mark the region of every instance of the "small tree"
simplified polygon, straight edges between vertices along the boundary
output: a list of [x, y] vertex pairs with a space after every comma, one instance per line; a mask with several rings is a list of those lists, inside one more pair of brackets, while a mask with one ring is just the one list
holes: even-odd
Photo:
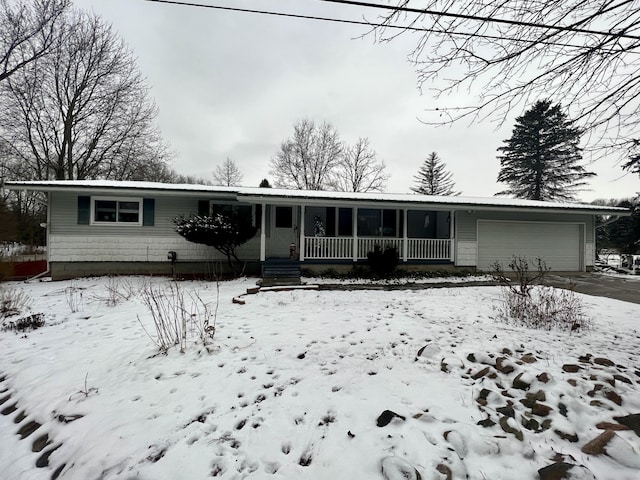
[[229, 265], [232, 271], [237, 275], [240, 262], [235, 250], [256, 235], [257, 230], [252, 221], [251, 217], [240, 215], [237, 211], [229, 214], [216, 213], [208, 216], [192, 216], [188, 218], [181, 216], [175, 219], [176, 232], [190, 242], [211, 246], [226, 256]]
[[438, 156], [436, 152], [432, 152], [423, 163], [415, 177], [416, 186], [411, 188], [412, 192], [425, 195], [459, 195], [460, 192], [454, 191], [454, 183], [452, 179], [452, 173], [446, 170], [445, 164]]
[[239, 185], [243, 178], [243, 175], [233, 160], [227, 158], [222, 165], [216, 166], [213, 175], [214, 184], [224, 186], [234, 186]]
[[262, 188], [271, 188], [271, 186], [268, 180], [268, 179], [265, 178], [260, 182], [259, 187]]
[[497, 181], [507, 183], [509, 188], [497, 195], [512, 195], [516, 197], [533, 200], [570, 201], [575, 198], [575, 193], [588, 183], [584, 180], [596, 174], [587, 170], [578, 163], [582, 158], [581, 151], [579, 146], [581, 130], [573, 125], [563, 112], [560, 105], [552, 105], [549, 100], [537, 101], [523, 116], [517, 118], [511, 138], [504, 141], [505, 145], [497, 149], [503, 154], [498, 156], [501, 167]]

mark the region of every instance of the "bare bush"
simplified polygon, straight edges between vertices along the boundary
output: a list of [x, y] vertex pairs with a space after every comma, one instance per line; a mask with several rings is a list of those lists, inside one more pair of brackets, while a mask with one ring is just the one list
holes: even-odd
[[[511, 274], [506, 274], [499, 263], [494, 263], [494, 276], [502, 286], [502, 303], [498, 308], [498, 317], [502, 320], [507, 321], [512, 320], [521, 325], [531, 328], [547, 330], [555, 329], [573, 331], [581, 329], [587, 329], [590, 325], [590, 320], [585, 311], [583, 303], [573, 290], [558, 289], [548, 286], [536, 286], [536, 283], [541, 283], [549, 269], [541, 259], [536, 259], [536, 272], [529, 272], [529, 261], [522, 257], [514, 257], [510, 264]], [[513, 283], [509, 276], [513, 277]]]
[[[209, 304], [203, 300], [197, 292], [193, 292], [185, 298], [184, 292], [175, 281], [166, 286], [156, 286], [149, 284], [142, 288], [140, 293], [142, 302], [149, 309], [156, 331], [155, 337], [145, 330], [161, 351], [165, 352], [173, 346], [179, 346], [181, 352], [185, 353], [189, 337], [199, 338], [206, 348], [215, 335], [215, 330], [218, 304], [217, 299], [215, 309], [212, 313]], [[144, 323], [138, 318], [144, 329]]]
[[72, 283], [67, 287], [64, 290], [66, 300], [71, 312], [74, 313], [81, 311], [83, 308], [83, 294], [81, 289]]
[[137, 295], [137, 290], [133, 284], [128, 279], [115, 276], [109, 276], [107, 282], [105, 294], [96, 294], [95, 299], [99, 301], [104, 301], [107, 306], [115, 306], [129, 300]]
[[0, 286], [0, 318], [4, 318], [19, 315], [21, 312], [29, 309], [31, 304], [31, 299], [23, 290]]

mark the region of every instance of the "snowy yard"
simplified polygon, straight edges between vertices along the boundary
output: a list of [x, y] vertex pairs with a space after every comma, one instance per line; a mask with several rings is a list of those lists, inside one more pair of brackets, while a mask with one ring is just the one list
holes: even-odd
[[[640, 305], [581, 295], [593, 322], [590, 330], [581, 332], [536, 331], [495, 320], [500, 294], [498, 286], [401, 290], [322, 291], [316, 290], [264, 291], [244, 297], [245, 306], [230, 301], [255, 285], [255, 278], [221, 283], [215, 335], [207, 352], [196, 335], [190, 339], [184, 354], [174, 347], [162, 355], [147, 333], [156, 335], [152, 317], [136, 293], [111, 306], [113, 280], [92, 278], [70, 282], [15, 283], [3, 285], [24, 290], [32, 299], [31, 312], [44, 314], [45, 326], [29, 332], [0, 331], [0, 470], [2, 479], [128, 479], [384, 479], [440, 479], [505, 480], [538, 478], [538, 470], [561, 460], [574, 465], [571, 478], [631, 480], [640, 478], [640, 428], [626, 430], [614, 419], [640, 413]], [[215, 282], [179, 282], [186, 299], [193, 288], [214, 311], [217, 293]], [[582, 448], [605, 431], [603, 421], [612, 425], [604, 454], [584, 454]], [[135, 293], [147, 279], [123, 277], [119, 288]], [[154, 285], [165, 288], [171, 281], [153, 278]]]

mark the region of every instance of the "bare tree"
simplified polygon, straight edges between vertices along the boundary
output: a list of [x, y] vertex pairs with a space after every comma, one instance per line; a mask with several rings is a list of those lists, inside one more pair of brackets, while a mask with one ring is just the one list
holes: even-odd
[[295, 123], [293, 137], [282, 142], [280, 150], [271, 160], [271, 173], [274, 178], [274, 183], [276, 187], [293, 188], [307, 190], [325, 190], [330, 186], [331, 174], [333, 170], [339, 162], [342, 154], [343, 148], [338, 135], [333, 125], [326, 123], [316, 126], [314, 122], [306, 118]]
[[125, 178], [142, 164], [151, 161], [162, 161], [166, 151], [154, 122], [157, 112], [155, 105], [148, 97], [148, 88], [136, 65], [132, 52], [104, 21], [97, 16], [76, 11], [70, 11], [57, 22], [61, 41], [56, 43], [49, 53], [23, 67], [4, 82], [7, 92], [2, 98], [4, 106], [0, 115], [0, 123], [4, 137], [12, 144], [20, 159], [19, 163], [23, 170], [18, 178], [49, 179]]
[[332, 173], [332, 177], [330, 185], [333, 190], [351, 192], [361, 192], [384, 191], [390, 175], [385, 172], [386, 166], [384, 162], [376, 158], [377, 154], [370, 146], [368, 138], [361, 138], [351, 147], [344, 147], [343, 154], [337, 163]]
[[217, 165], [213, 173], [213, 177], [214, 185], [229, 186], [235, 186], [239, 185], [243, 178], [243, 175], [233, 160], [227, 158], [222, 165]]
[[[517, 0], [506, 2], [499, 0], [460, 2], [453, 0], [429, 0], [416, 5], [408, 0], [393, 0], [391, 13], [382, 17], [383, 27], [373, 28], [379, 42], [391, 41], [402, 33], [418, 34], [416, 45], [409, 57], [417, 70], [419, 87], [434, 85], [436, 98], [449, 97], [445, 104], [431, 111], [438, 117], [425, 123], [449, 123], [464, 119], [480, 120], [490, 117], [504, 122], [512, 111], [521, 112], [540, 97], [570, 106], [570, 115], [581, 127], [591, 129], [593, 134], [589, 144], [612, 148], [629, 147], [634, 139], [640, 139], [638, 115], [640, 104], [640, 34], [640, 9], [637, 2], [628, 0], [592, 2], [580, 0]], [[476, 86], [477, 98], [472, 105], [456, 104], [456, 95]]]
[[425, 195], [446, 195], [451, 196], [459, 195], [459, 192], [454, 191], [455, 184], [452, 179], [452, 173], [446, 170], [446, 166], [443, 161], [439, 158], [436, 152], [432, 152], [425, 160], [419, 170], [417, 175], [415, 176], [416, 186], [411, 188], [412, 192]]
[[8, 0], [0, 0], [0, 50], [0, 82], [7, 79], [17, 71], [47, 54], [58, 40], [60, 32], [58, 22], [69, 5], [69, 0], [34, 0], [29, 2], [22, 0], [15, 2]]

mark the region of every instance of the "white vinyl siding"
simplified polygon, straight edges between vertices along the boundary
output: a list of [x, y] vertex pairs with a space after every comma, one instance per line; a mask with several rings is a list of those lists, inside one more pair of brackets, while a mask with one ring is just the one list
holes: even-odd
[[500, 221], [485, 221], [479, 220], [477, 224], [478, 252], [478, 268], [488, 272], [496, 261], [502, 264], [504, 269], [508, 270], [507, 266], [514, 256], [524, 257], [530, 260], [540, 258], [554, 271], [579, 271], [583, 270], [582, 260], [585, 249], [581, 232], [585, 227], [577, 223], [556, 223], [534, 222]]

